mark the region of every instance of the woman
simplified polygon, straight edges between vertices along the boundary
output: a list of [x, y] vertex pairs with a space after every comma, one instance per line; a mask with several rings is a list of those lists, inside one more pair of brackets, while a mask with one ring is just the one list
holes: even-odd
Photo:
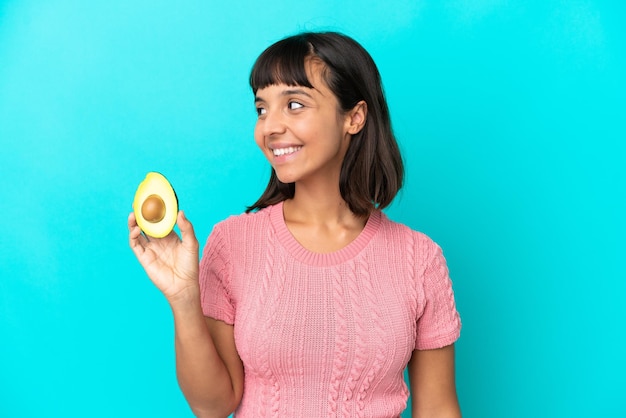
[[454, 344], [461, 331], [446, 263], [440, 248], [426, 236], [388, 219], [381, 210], [389, 205], [402, 185], [403, 169], [378, 71], [369, 54], [353, 39], [338, 33], [304, 33], [281, 40], [264, 51], [254, 65], [250, 79], [258, 116], [254, 139], [272, 166], [272, 173], [265, 193], [245, 213], [217, 223], [207, 242], [202, 259], [198, 264], [198, 244], [192, 226], [181, 211], [177, 220], [182, 240], [173, 232], [163, 239], [146, 241], [133, 217], [129, 215], [130, 245], [147, 273], [169, 302], [175, 318], [177, 374], [181, 388], [195, 414], [202, 417], [235, 416], [321, 417], [330, 416], [398, 417], [405, 408], [409, 393], [402, 375], [408, 365], [414, 417], [460, 417], [454, 379]]

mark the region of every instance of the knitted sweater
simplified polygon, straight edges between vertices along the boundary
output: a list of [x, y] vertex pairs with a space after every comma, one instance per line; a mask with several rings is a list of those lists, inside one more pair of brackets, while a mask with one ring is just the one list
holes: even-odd
[[216, 225], [206, 244], [200, 267], [201, 300], [204, 314], [234, 326], [236, 347], [244, 365], [245, 378], [243, 399], [234, 416], [241, 417], [398, 417], [405, 408], [409, 393], [403, 377], [403, 372], [414, 350], [439, 348], [453, 343], [459, 336], [461, 327], [445, 260], [439, 247], [425, 235], [391, 221], [380, 211], [373, 212], [357, 238], [341, 250], [330, 253], [313, 253], [302, 247], [290, 233], [284, 221], [281, 203], [254, 213], [230, 217]]

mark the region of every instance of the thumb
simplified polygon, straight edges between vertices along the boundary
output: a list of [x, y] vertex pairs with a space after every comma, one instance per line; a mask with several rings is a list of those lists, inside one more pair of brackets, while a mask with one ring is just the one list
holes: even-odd
[[185, 211], [180, 210], [178, 214], [177, 224], [181, 233], [183, 244], [188, 245], [197, 246], [198, 244], [197, 240], [192, 223], [188, 220], [184, 212]]

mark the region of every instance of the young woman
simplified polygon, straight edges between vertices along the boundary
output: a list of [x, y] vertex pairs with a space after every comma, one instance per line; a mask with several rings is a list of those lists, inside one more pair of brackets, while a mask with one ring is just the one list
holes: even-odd
[[405, 410], [409, 393], [402, 374], [408, 365], [414, 417], [460, 417], [455, 385], [453, 344], [461, 331], [445, 260], [439, 247], [425, 235], [388, 219], [380, 210], [389, 205], [402, 185], [403, 165], [392, 130], [379, 72], [369, 54], [353, 39], [339, 33], [304, 33], [281, 40], [264, 51], [254, 65], [250, 79], [258, 116], [254, 139], [273, 167], [265, 193], [244, 213], [216, 224], [198, 264], [198, 244], [192, 226], [181, 210], [178, 219], [182, 240], [173, 232], [163, 239], [145, 240], [131, 213], [129, 217], [130, 245], [147, 273], [169, 302], [175, 319], [177, 373], [180, 386], [196, 416], [224, 417], [233, 412], [239, 417], [397, 417]]

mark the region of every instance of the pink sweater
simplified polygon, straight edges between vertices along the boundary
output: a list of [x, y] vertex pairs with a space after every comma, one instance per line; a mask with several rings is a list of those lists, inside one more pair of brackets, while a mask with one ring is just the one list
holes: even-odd
[[426, 236], [390, 220], [381, 212], [373, 212], [361, 234], [345, 248], [328, 254], [313, 253], [302, 247], [289, 232], [282, 215], [282, 203], [255, 213], [231, 217], [216, 225], [207, 242], [201, 262], [200, 275], [202, 306], [205, 315], [234, 325], [236, 346], [244, 365], [245, 381], [243, 400], [235, 413], [237, 417], [397, 417], [405, 410], [409, 392], [402, 376], [413, 350], [439, 348], [453, 343], [459, 336], [461, 327], [445, 260], [439, 247]]

